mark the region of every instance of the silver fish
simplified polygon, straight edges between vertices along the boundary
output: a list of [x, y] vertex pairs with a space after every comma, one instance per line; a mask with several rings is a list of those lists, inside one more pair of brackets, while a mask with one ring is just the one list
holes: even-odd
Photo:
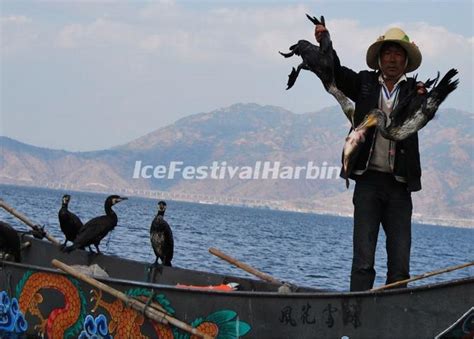
[[356, 157], [360, 151], [360, 147], [365, 141], [365, 136], [368, 129], [374, 122], [376, 120], [375, 116], [371, 110], [366, 117], [361, 124], [360, 124], [354, 129], [350, 133], [345, 139], [345, 143], [343, 149], [343, 167], [342, 176], [346, 181], [346, 188], [350, 187], [349, 186], [349, 179], [348, 179], [354, 165]]

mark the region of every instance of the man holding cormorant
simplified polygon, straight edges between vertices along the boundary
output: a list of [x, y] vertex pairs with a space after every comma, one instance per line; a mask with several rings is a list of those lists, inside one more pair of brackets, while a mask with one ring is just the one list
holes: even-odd
[[[421, 168], [417, 133], [401, 141], [397, 142], [383, 138], [374, 126], [367, 131], [351, 173], [344, 173], [356, 182], [353, 196], [354, 212], [353, 254], [350, 291], [359, 291], [371, 289], [375, 279], [374, 260], [379, 229], [381, 223], [386, 235], [387, 264], [388, 268], [386, 283], [391, 283], [409, 278], [409, 263], [410, 259], [412, 203], [411, 192], [421, 190]], [[421, 51], [400, 28], [391, 28], [368, 47], [366, 59], [368, 66], [374, 70], [356, 72], [342, 65], [334, 51], [334, 74], [337, 87], [355, 103], [354, 126], [359, 125], [370, 110], [377, 108], [389, 116], [394, 108], [409, 92], [417, 89], [419, 95], [424, 95], [426, 91], [423, 84], [405, 75], [419, 68], [422, 60]], [[322, 33], [328, 30], [322, 25], [315, 25], [315, 39], [320, 42]]]

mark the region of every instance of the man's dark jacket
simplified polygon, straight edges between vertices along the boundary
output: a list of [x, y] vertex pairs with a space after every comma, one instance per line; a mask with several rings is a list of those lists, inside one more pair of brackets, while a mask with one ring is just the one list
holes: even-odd
[[[378, 108], [381, 85], [378, 80], [380, 72], [371, 71], [362, 71], [357, 73], [346, 67], [340, 65], [340, 61], [334, 51], [334, 70], [337, 87], [349, 98], [355, 102], [355, 107], [354, 120], [355, 126], [359, 125], [369, 111], [374, 108]], [[410, 191], [417, 191], [421, 190], [421, 171], [418, 138], [417, 132], [404, 140], [397, 142], [394, 167], [394, 175], [404, 177], [407, 182], [407, 189]], [[376, 131], [376, 127], [372, 127], [366, 132], [365, 141], [362, 145], [353, 170], [365, 170], [367, 167]], [[416, 81], [412, 78], [407, 78], [407, 81], [400, 83], [400, 88], [398, 96], [399, 101], [406, 96], [409, 90], [416, 86]], [[356, 175], [350, 172], [350, 178], [356, 179]]]

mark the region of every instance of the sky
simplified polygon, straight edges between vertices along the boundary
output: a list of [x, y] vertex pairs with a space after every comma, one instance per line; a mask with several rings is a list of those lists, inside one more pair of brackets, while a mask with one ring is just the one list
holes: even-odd
[[0, 134], [36, 146], [75, 151], [99, 150], [123, 144], [192, 114], [211, 111], [238, 103], [253, 103], [282, 107], [294, 113], [314, 112], [326, 107], [336, 105], [335, 99], [325, 92], [318, 78], [313, 73], [303, 72], [292, 89], [286, 91], [287, 77], [292, 68], [300, 63], [300, 57], [286, 59], [277, 54], [303, 38], [314, 43], [314, 26], [305, 18], [305, 13], [316, 16], [324, 15], [334, 46], [343, 64], [357, 71], [366, 69], [365, 56], [368, 46], [389, 28], [395, 26], [401, 27], [419, 47], [423, 56], [422, 66], [416, 72], [420, 80], [431, 78], [454, 67], [459, 70], [460, 86], [443, 104], [444, 109], [449, 107], [474, 112], [473, 97], [473, 0], [429, 1], [250, 1], [126, 1], [102, 0], [50, 1], [0, 0]]

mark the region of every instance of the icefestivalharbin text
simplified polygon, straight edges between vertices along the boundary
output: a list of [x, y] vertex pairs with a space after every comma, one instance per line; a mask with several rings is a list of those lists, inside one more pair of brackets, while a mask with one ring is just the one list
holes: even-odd
[[158, 165], [144, 164], [141, 160], [135, 161], [132, 179], [166, 179], [203, 180], [207, 179], [218, 180], [238, 179], [241, 180], [274, 180], [278, 179], [287, 180], [299, 180], [303, 179], [312, 180], [318, 179], [325, 180], [339, 178], [340, 166], [331, 166], [325, 161], [318, 165], [313, 161], [309, 161], [304, 165], [300, 166], [296, 165], [288, 166], [284, 165], [279, 161], [257, 161], [251, 166], [234, 166], [227, 163], [227, 161], [214, 161], [209, 165], [190, 166], [181, 161], [171, 161], [166, 165]]

